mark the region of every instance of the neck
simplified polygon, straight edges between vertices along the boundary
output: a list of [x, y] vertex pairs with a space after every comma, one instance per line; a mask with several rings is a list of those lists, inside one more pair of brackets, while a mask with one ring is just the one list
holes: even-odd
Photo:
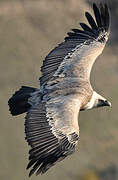
[[98, 95], [94, 90], [93, 93], [91, 100], [87, 103], [87, 105], [85, 107], [85, 109], [92, 109], [94, 106], [96, 98]]

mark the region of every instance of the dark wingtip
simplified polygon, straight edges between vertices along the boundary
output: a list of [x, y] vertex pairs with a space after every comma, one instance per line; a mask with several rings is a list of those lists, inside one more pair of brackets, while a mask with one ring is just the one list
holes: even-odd
[[99, 30], [103, 28], [106, 32], [108, 32], [110, 28], [110, 12], [108, 6], [108, 4], [106, 3], [100, 2], [98, 6], [96, 3], [93, 3], [93, 8], [95, 19], [94, 21], [94, 19], [91, 15], [90, 13], [86, 12], [85, 15], [89, 23], [93, 30]]
[[[96, 3], [93, 3], [93, 7], [94, 17], [88, 12], [85, 12], [85, 17], [87, 18], [89, 25], [88, 25], [84, 23], [80, 23], [80, 25], [82, 28], [82, 30], [78, 29], [72, 29], [73, 32], [70, 32], [66, 34], [69, 36], [65, 37], [65, 41], [73, 39], [77, 39], [78, 40], [83, 39], [87, 40], [85, 39], [94, 39], [98, 38], [101, 33], [103, 33], [107, 32], [107, 35], [105, 33], [104, 36], [107, 36], [109, 33], [110, 29], [110, 16], [109, 9], [107, 3], [105, 3], [101, 2], [101, 4], [100, 2], [98, 6]], [[105, 38], [104, 37], [101, 39], [99, 39], [100, 42], [104, 42]]]
[[107, 3], [100, 2], [98, 8], [97, 6], [94, 2], [93, 5], [94, 13], [95, 15], [95, 9], [99, 9], [96, 11], [99, 11], [99, 14], [98, 17], [100, 14], [101, 18], [101, 25], [104, 29], [107, 33], [108, 32], [110, 28], [110, 13], [109, 8]]
[[93, 3], [93, 9], [97, 8], [97, 7], [96, 3]]

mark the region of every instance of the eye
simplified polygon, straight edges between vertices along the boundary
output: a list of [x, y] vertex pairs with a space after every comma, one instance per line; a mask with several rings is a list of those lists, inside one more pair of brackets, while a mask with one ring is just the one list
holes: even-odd
[[105, 103], [106, 99], [105, 101], [101, 99], [99, 99], [98, 102], [100, 104]]

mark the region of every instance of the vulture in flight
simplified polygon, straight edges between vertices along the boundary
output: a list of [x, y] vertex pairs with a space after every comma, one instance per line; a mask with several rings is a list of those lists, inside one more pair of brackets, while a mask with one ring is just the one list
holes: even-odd
[[53, 49], [46, 57], [41, 68], [42, 75], [40, 79], [40, 89], [31, 87], [23, 86], [17, 91], [13, 95], [8, 101], [9, 109], [12, 115], [15, 116], [26, 112], [25, 123], [25, 129], [26, 139], [31, 148], [29, 151], [29, 162], [26, 169], [30, 169], [29, 177], [36, 172], [36, 175], [45, 173], [46, 171], [58, 162], [64, 159], [75, 151], [78, 141], [79, 137], [79, 133], [78, 116], [80, 111], [83, 110], [106, 106], [111, 106], [110, 102], [93, 90], [93, 89], [90, 83], [90, 74], [93, 64], [97, 58], [102, 52], [108, 39], [110, 28], [110, 17], [108, 8], [107, 4], [102, 3], [98, 6], [94, 3], [93, 6], [94, 17], [89, 13], [85, 11], [85, 15], [88, 21], [89, 25], [83, 23], [79, 23], [83, 30], [77, 29], [72, 29], [72, 32], [68, 32], [63, 42]]

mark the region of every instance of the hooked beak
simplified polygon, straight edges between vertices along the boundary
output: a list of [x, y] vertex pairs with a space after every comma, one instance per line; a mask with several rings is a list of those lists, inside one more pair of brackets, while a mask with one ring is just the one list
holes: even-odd
[[111, 107], [111, 102], [110, 102], [106, 100], [104, 103], [105, 106], [107, 106]]
[[106, 101], [102, 100], [98, 100], [98, 104], [97, 107], [102, 107], [107, 106], [111, 107], [111, 103], [109, 101], [105, 100]]

